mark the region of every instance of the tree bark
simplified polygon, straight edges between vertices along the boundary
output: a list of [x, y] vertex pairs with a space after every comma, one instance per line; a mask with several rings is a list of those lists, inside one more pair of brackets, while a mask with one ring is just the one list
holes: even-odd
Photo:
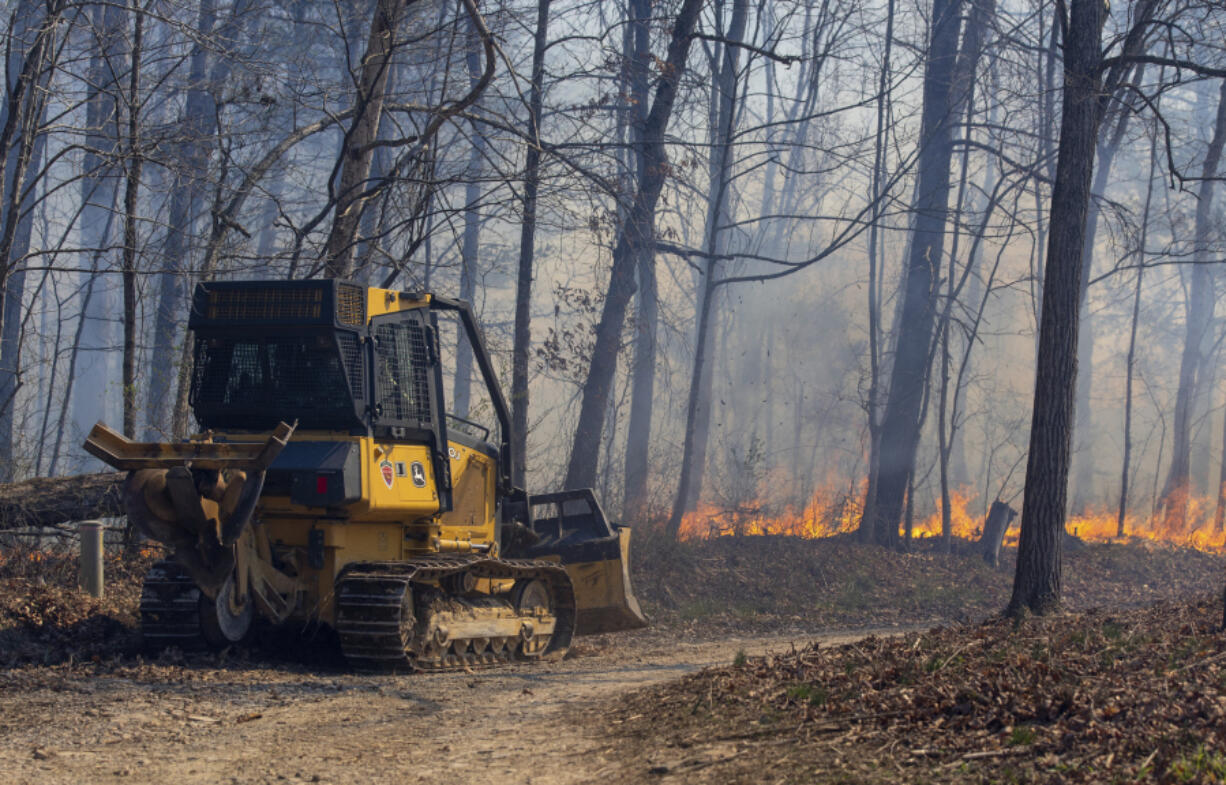
[[136, 281], [137, 207], [142, 166], [142, 152], [140, 148], [139, 124], [141, 107], [140, 94], [140, 66], [144, 19], [137, 0], [133, 4], [134, 28], [130, 62], [130, 77], [127, 103], [128, 123], [127, 178], [125, 192], [125, 219], [122, 261], [123, 309], [123, 346], [122, 369], [123, 432], [129, 438], [136, 438], [137, 389], [136, 374], [136, 340], [137, 324]]
[[1128, 500], [1132, 441], [1132, 406], [1136, 343], [1144, 278], [1146, 246], [1153, 191], [1153, 181], [1157, 165], [1157, 141], [1151, 145], [1146, 194], [1142, 216], [1140, 236], [1138, 242], [1138, 267], [1134, 295], [1126, 360], [1123, 437], [1120, 490], [1117, 512], [1117, 538], [1126, 536], [1126, 516]]
[[961, 0], [934, 0], [924, 81], [917, 183], [913, 202], [914, 226], [903, 279], [898, 332], [883, 417], [873, 501], [865, 506], [872, 512], [873, 539], [880, 545], [896, 546], [908, 481], [913, 471], [920, 432], [920, 410], [927, 384], [939, 271], [942, 258], [950, 187], [951, 135], [958, 113], [953, 83], [960, 25]]
[[1041, 614], [1058, 607], [1061, 599], [1062, 549], [1077, 366], [1077, 341], [1083, 244], [1098, 130], [1102, 27], [1105, 11], [1102, 0], [1071, 0], [1064, 47], [1064, 83], [1057, 167], [1050, 209], [1049, 235], [1043, 285], [1034, 399], [1018, 557], [1012, 595], [1007, 612], [1016, 616], [1026, 610]]
[[540, 174], [540, 121], [543, 104], [543, 83], [551, 0], [539, 0], [533, 50], [528, 119], [531, 141], [527, 143], [523, 190], [523, 219], [521, 229], [515, 304], [511, 395], [512, 417], [512, 480], [517, 487], [527, 488], [527, 438], [529, 427], [529, 364], [531, 353], [531, 303], [535, 247], [537, 204]]
[[[650, 458], [650, 438], [656, 366], [658, 306], [654, 248], [648, 241], [638, 251], [636, 262], [638, 289], [630, 412], [625, 453], [623, 517], [634, 521], [641, 520], [647, 511]], [[636, 184], [643, 181], [646, 164], [643, 145], [644, 126], [647, 118], [651, 5], [650, 0], [629, 0], [631, 50], [626, 53], [629, 62], [627, 71], [631, 138]]]
[[614, 249], [612, 270], [599, 323], [588, 376], [583, 387], [578, 424], [572, 444], [565, 485], [569, 488], [593, 486], [596, 477], [601, 433], [615, 372], [627, 305], [635, 290], [634, 273], [639, 249], [651, 241], [654, 234], [654, 212], [668, 169], [664, 135], [673, 107], [692, 41], [692, 36], [702, 4], [701, 0], [684, 0], [673, 28], [667, 56], [644, 128], [643, 141], [645, 173]]
[[1188, 287], [1184, 345], [1181, 355], [1179, 379], [1173, 423], [1173, 442], [1170, 467], [1162, 493], [1165, 527], [1181, 530], [1185, 527], [1190, 494], [1192, 423], [1198, 387], [1203, 386], [1207, 363], [1206, 354], [1211, 332], [1215, 306], [1214, 279], [1209, 262], [1209, 235], [1214, 222], [1212, 210], [1217, 172], [1226, 138], [1226, 81], [1224, 79], [1219, 97], [1213, 134], [1203, 159], [1195, 221], [1193, 247], [1193, 263]]
[[[461, 242], [459, 295], [461, 299], [474, 305], [480, 241], [481, 223], [480, 203], [482, 192], [480, 180], [484, 161], [485, 139], [481, 125], [474, 121], [470, 123], [471, 137], [465, 187], [464, 229]], [[454, 385], [452, 399], [452, 410], [460, 417], [467, 418], [470, 412], [473, 363], [473, 351], [463, 330], [458, 329]], [[476, 90], [482, 78], [482, 39], [474, 23], [470, 20], [467, 36], [465, 61], [469, 77], [470, 90]]]
[[357, 111], [345, 137], [340, 156], [342, 163], [333, 223], [325, 247], [325, 275], [332, 278], [345, 278], [352, 273], [354, 261], [354, 244], [374, 150], [373, 142], [377, 139], [396, 32], [405, 8], [412, 0], [378, 0], [372, 16], [368, 41], [361, 68], [355, 102]]

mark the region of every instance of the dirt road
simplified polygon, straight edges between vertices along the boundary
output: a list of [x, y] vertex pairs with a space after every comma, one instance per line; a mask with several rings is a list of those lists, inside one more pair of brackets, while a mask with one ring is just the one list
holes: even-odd
[[631, 781], [648, 772], [644, 762], [609, 758], [592, 713], [617, 695], [710, 665], [731, 662], [739, 650], [751, 655], [786, 649], [790, 642], [825, 637], [834, 642], [856, 636], [796, 634], [694, 641], [660, 630], [580, 640], [571, 658], [559, 663], [509, 666], [485, 671], [440, 675], [367, 676], [300, 666], [129, 664], [21, 669], [0, 673], [0, 782], [15, 784], [166, 783], [170, 785], [229, 783], [416, 783], [457, 785], [482, 782], [561, 784], [602, 780]]

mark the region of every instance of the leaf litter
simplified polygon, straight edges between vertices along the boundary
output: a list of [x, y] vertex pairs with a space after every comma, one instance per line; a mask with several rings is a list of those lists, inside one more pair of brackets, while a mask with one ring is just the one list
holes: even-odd
[[1092, 611], [1013, 620], [1003, 618], [890, 637], [871, 637], [835, 648], [809, 644], [784, 653], [705, 670], [671, 684], [639, 693], [619, 703], [606, 722], [617, 747], [635, 750], [650, 763], [636, 772], [672, 782], [936, 782], [1226, 782], [1226, 636], [1221, 629], [1222, 605], [1218, 596], [1123, 611]]

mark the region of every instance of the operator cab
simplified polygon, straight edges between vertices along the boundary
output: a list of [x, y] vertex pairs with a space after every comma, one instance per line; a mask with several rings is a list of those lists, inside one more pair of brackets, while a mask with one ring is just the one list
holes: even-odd
[[[372, 437], [379, 443], [428, 445], [443, 512], [451, 508], [453, 462], [461, 452], [451, 442], [484, 454], [496, 462], [498, 487], [510, 493], [509, 412], [468, 305], [429, 295], [367, 288], [351, 281], [328, 280], [220, 282], [198, 285], [188, 325], [194, 333], [194, 363], [189, 403], [202, 429], [223, 432], [268, 432], [282, 421], [297, 422], [299, 432], [325, 432]], [[318, 464], [319, 455], [295, 457], [296, 452], [313, 449], [300, 440], [285, 450], [269, 472], [270, 491], [292, 477], [277, 478], [284, 467]], [[329, 458], [342, 485], [361, 482], [355, 449], [336, 445]], [[326, 498], [302, 491], [295, 501], [310, 506], [335, 506], [354, 498], [359, 489], [331, 485]], [[462, 346], [471, 359], [466, 379], [455, 373], [455, 360]], [[462, 395], [449, 406], [444, 391], [445, 378]]]

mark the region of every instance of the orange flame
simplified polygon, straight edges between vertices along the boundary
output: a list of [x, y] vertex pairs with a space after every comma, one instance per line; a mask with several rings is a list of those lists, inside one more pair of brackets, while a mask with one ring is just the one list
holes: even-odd
[[[682, 540], [692, 540], [731, 535], [785, 535], [809, 538], [820, 538], [853, 532], [858, 528], [862, 511], [863, 483], [857, 491], [830, 484], [815, 491], [802, 509], [791, 505], [775, 508], [759, 499], [733, 506], [722, 506], [705, 502], [683, 517], [680, 534]], [[1070, 517], [1065, 524], [1068, 532], [1088, 542], [1117, 542], [1140, 541], [1158, 542], [1212, 552], [1226, 552], [1226, 532], [1215, 528], [1216, 499], [1188, 495], [1185, 515], [1170, 512], [1184, 509], [1179, 498], [1168, 503], [1165, 510], [1151, 516], [1130, 512], [1124, 517], [1124, 537], [1118, 537], [1117, 511], [1105, 508], [1092, 509]], [[982, 505], [972, 491], [961, 489], [951, 494], [950, 519], [952, 537], [973, 540], [981, 538], [983, 527]], [[916, 538], [938, 537], [943, 533], [940, 500], [934, 512], [913, 522], [912, 536]], [[1016, 518], [1004, 538], [1004, 546], [1017, 546], [1018, 522]]]
[[802, 510], [790, 505], [774, 510], [767, 504], [759, 500], [731, 507], [723, 507], [705, 502], [683, 516], [680, 532], [681, 540], [704, 539], [715, 536], [738, 535], [783, 535], [810, 538], [822, 538], [855, 531], [859, 524], [862, 510], [863, 491], [837, 490], [831, 485], [815, 491]]

